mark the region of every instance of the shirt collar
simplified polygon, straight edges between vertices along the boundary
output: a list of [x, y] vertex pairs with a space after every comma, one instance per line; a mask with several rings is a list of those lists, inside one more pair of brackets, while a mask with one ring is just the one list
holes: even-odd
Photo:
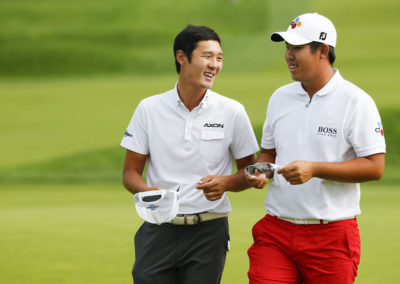
[[176, 82], [173, 90], [174, 95], [174, 99], [176, 102], [178, 106], [182, 104], [183, 104], [183, 103], [180, 98], [178, 94], [177, 87], [178, 82]]
[[[207, 89], [205, 94], [204, 95], [202, 100], [199, 105], [202, 109], [205, 109], [207, 106], [210, 100], [211, 94], [212, 96], [212, 91], [209, 89]], [[184, 106], [184, 105], [180, 98], [178, 93], [177, 86], [178, 82], [175, 83], [174, 92], [174, 100], [175, 100], [177, 105], [180, 106]]]
[[[322, 96], [324, 96], [328, 94], [337, 88], [337, 84], [343, 79], [340, 73], [339, 74], [339, 70], [334, 68], [334, 74], [330, 79], [325, 86], [315, 93], [315, 95]], [[304, 89], [301, 83], [299, 82], [298, 81], [299, 90], [299, 94], [304, 95], [308, 95], [308, 94]]]
[[200, 107], [203, 109], [205, 109], [209, 103], [211, 95], [211, 91], [208, 89], [207, 89], [201, 102], [200, 103]]

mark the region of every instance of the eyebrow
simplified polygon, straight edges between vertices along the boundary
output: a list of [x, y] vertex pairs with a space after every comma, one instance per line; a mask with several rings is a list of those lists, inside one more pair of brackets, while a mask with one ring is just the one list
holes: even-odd
[[[208, 54], [212, 55], [215, 53], [211, 51], [203, 51], [202, 54], [205, 55], [203, 54]], [[216, 55], [220, 55], [223, 56], [223, 54], [224, 53], [220, 52]]]

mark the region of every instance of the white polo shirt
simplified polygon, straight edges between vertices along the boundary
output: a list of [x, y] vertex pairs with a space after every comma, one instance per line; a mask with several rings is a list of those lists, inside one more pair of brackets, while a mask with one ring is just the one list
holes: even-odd
[[[266, 120], [264, 124], [261, 147], [265, 149], [277, 149], [276, 164], [284, 166], [296, 160], [335, 162], [345, 161], [378, 153], [385, 153], [385, 141], [380, 117], [375, 104], [369, 95], [353, 84], [343, 79], [338, 70], [335, 70], [335, 74], [327, 84], [313, 96], [311, 100], [299, 81], [279, 88], [271, 97], [268, 106]], [[358, 183], [344, 183], [331, 181], [318, 178], [313, 178], [301, 185], [292, 185], [281, 176], [276, 172], [269, 188], [265, 203], [265, 208], [271, 215], [303, 219], [310, 218], [333, 220], [355, 216], [361, 213], [359, 204], [360, 200], [360, 187]]]
[[200, 104], [190, 112], [180, 100], [176, 88], [161, 94], [149, 97], [141, 101], [137, 107], [120, 145], [127, 149], [148, 156], [147, 183], [150, 187], [157, 186], [167, 189], [175, 189], [180, 187], [179, 191], [180, 205], [179, 214], [187, 214], [198, 213], [206, 211], [220, 213], [226, 213], [232, 210], [226, 194], [220, 199], [216, 201], [208, 201], [201, 190], [196, 189], [197, 182], [202, 178], [211, 175], [232, 175], [233, 159], [240, 159], [256, 153], [259, 149], [250, 121], [243, 106], [238, 102], [208, 90]]

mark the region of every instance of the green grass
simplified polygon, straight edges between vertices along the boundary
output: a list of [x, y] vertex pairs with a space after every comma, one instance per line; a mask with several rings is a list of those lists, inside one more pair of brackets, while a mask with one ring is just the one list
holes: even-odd
[[[174, 72], [171, 44], [176, 34], [188, 24], [206, 24], [217, 30], [226, 43], [228, 54], [237, 54], [246, 49], [250, 51], [250, 47], [237, 40], [238, 35], [247, 37], [255, 43], [259, 50], [263, 48], [256, 36], [265, 32], [269, 11], [265, 1], [240, 1], [236, 2], [229, 0], [218, 1], [206, 0], [199, 2], [180, 0], [154, 0], [150, 3], [145, 1], [136, 0], [132, 1], [118, 0], [113, 1], [101, 0], [95, 2], [88, 0], [55, 1], [45, 0], [30, 0], [8, 1], [0, 1], [0, 57], [0, 76], [21, 76], [91, 74], [109, 74], [115, 72], [132, 72], [138, 74], [150, 74], [168, 72]], [[253, 64], [258, 62], [252, 59]]]
[[[0, 148], [4, 149], [0, 163], [0, 184], [27, 184], [100, 183], [116, 183], [120, 182], [124, 151], [119, 145], [121, 138], [135, 108], [139, 101], [143, 98], [173, 87], [176, 75], [153, 77], [130, 77], [71, 79], [59, 79], [32, 81], [22, 80], [0, 82], [0, 88], [5, 92], [0, 119]], [[262, 127], [270, 94], [279, 86], [289, 81], [287, 72], [270, 71], [265, 73], [239, 74], [221, 74], [216, 83], [215, 90], [236, 99], [245, 105], [257, 136], [260, 142]], [[376, 101], [380, 110], [385, 131], [388, 151], [385, 179], [397, 182], [399, 178], [397, 172], [400, 165], [400, 129], [397, 124], [400, 113], [399, 103], [387, 99], [386, 95], [393, 91], [398, 87], [392, 84], [389, 93], [383, 93], [379, 96], [370, 93]], [[386, 73], [382, 73], [379, 79], [384, 80]], [[365, 79], [361, 84], [368, 83]]]
[[[90, 185], [60, 186], [10, 186], [0, 188], [0, 225], [2, 232], [0, 236], [0, 266], [1, 282], [9, 284], [28, 283], [32, 284], [57, 283], [131, 283], [130, 271], [134, 260], [133, 237], [141, 222], [135, 211], [131, 195], [119, 185], [98, 186]], [[398, 233], [400, 226], [396, 219], [400, 212], [397, 202], [400, 196], [396, 186], [386, 186], [381, 183], [370, 183], [362, 186], [362, 215], [358, 218], [362, 239], [362, 258], [356, 283], [370, 284], [381, 283], [396, 283], [400, 273], [396, 268], [400, 263], [398, 256], [400, 249], [400, 241]], [[240, 193], [230, 194], [233, 211], [230, 216], [231, 250], [228, 255], [222, 283], [247, 283], [248, 258], [247, 251], [252, 242], [251, 229], [255, 222], [264, 215], [263, 204], [266, 190], [253, 189]]]
[[1, 202], [0, 209], [2, 233], [0, 239], [0, 264], [1, 282], [10, 284], [29, 283], [129, 283], [129, 272], [132, 261], [132, 246], [133, 234], [138, 222], [135, 215], [129, 195], [117, 186], [105, 188], [100, 186], [86, 187], [78, 187], [66, 186], [48, 187], [44, 186], [30, 187], [12, 187], [0, 190]]
[[[145, 97], [173, 88], [176, 78], [171, 48], [174, 35], [188, 23], [210, 25], [221, 35], [224, 54], [224, 69], [217, 79], [213, 90], [240, 101], [245, 107], [259, 138], [269, 97], [276, 88], [291, 81], [283, 60], [284, 44], [274, 44], [267, 39], [270, 32], [285, 29], [292, 18], [304, 12], [317, 11], [332, 18], [338, 31], [337, 61], [335, 65], [345, 78], [357, 84], [371, 95], [380, 109], [386, 137], [388, 154], [384, 179], [363, 185], [361, 205], [363, 212], [359, 219], [362, 241], [362, 258], [356, 283], [396, 283], [399, 278], [399, 224], [396, 219], [400, 212], [397, 204], [400, 163], [400, 129], [397, 124], [400, 111], [397, 81], [400, 56], [397, 50], [400, 43], [398, 14], [400, 2], [396, 0], [368, 1], [269, 1], [207, 0], [202, 2], [165, 0], [147, 1], [102, 0], [98, 1], [2, 0], [0, 4], [0, 175], [0, 283], [14, 284], [25, 283], [131, 283], [130, 271], [134, 259], [133, 236], [141, 222], [134, 209], [131, 195], [121, 187], [121, 172], [124, 150], [118, 146], [125, 129], [138, 102]], [[264, 214], [263, 203], [266, 191], [250, 190], [243, 193], [230, 195], [234, 210], [230, 216], [232, 249], [228, 256], [223, 283], [247, 283], [248, 258], [246, 252], [251, 243], [251, 227]]]

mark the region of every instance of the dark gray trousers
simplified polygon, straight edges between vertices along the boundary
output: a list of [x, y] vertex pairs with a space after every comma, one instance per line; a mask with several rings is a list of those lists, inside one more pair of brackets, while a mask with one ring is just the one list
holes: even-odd
[[135, 262], [132, 273], [135, 284], [219, 284], [221, 279], [226, 257], [226, 253], [228, 249], [229, 233], [228, 219], [225, 217], [192, 225], [174, 225], [167, 223], [160, 225], [156, 225], [145, 222], [136, 233], [135, 238]]

